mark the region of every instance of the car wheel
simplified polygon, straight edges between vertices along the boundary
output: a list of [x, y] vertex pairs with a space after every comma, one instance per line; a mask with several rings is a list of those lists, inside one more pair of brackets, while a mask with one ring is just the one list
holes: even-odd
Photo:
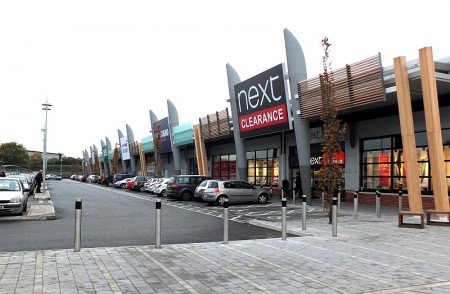
[[161, 196], [163, 197], [167, 197], [167, 193], [165, 189], [161, 191]]
[[143, 186], [142, 185], [139, 189], [140, 192], [144, 192], [145, 191], [145, 187]]
[[125, 184], [121, 184], [120, 187], [122, 189], [126, 188], [125, 187]]
[[268, 201], [268, 195], [266, 194], [260, 194], [258, 197], [258, 202], [261, 204], [266, 204]]
[[226, 199], [228, 198], [224, 196], [219, 196], [216, 201], [218, 205], [219, 205], [223, 206], [225, 202], [225, 198]]
[[183, 191], [181, 195], [181, 198], [186, 201], [189, 200], [190, 200], [191, 196], [191, 193], [188, 191]]
[[24, 205], [22, 212], [25, 213], [23, 212], [27, 212], [27, 201]]

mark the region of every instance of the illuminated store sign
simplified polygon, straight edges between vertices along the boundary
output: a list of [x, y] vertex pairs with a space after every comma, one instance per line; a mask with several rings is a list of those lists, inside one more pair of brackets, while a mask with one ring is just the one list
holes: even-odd
[[284, 77], [285, 75], [284, 65], [280, 64], [247, 80], [235, 85], [236, 100], [240, 133], [241, 138], [251, 137], [291, 129], [290, 109], [287, 97], [287, 91]]
[[[345, 153], [343, 152], [339, 152], [334, 156], [331, 162], [333, 164], [345, 165]], [[327, 161], [326, 157], [318, 156], [314, 156], [310, 158], [310, 163], [312, 166], [317, 165], [321, 165], [324, 163], [328, 163], [328, 159]]]

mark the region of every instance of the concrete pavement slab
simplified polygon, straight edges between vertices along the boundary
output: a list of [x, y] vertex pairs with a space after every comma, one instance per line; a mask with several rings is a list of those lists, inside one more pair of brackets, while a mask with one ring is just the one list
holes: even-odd
[[[427, 226], [423, 229], [399, 228], [397, 222], [397, 209], [382, 207], [381, 218], [376, 217], [374, 206], [361, 206], [357, 219], [354, 218], [352, 204], [343, 204], [338, 218], [337, 237], [332, 237], [332, 229], [326, 216], [307, 218], [307, 230], [302, 230], [302, 219], [289, 219], [287, 232], [298, 235], [284, 240], [280, 238], [255, 240], [231, 241], [226, 245], [220, 242], [164, 245], [158, 250], [153, 245], [107, 248], [82, 248], [79, 253], [72, 250], [50, 250], [26, 252], [0, 252], [0, 294], [13, 293], [450, 293], [450, 228], [441, 226]], [[251, 220], [251, 224], [281, 230], [281, 221]], [[320, 214], [320, 206], [315, 213]]]

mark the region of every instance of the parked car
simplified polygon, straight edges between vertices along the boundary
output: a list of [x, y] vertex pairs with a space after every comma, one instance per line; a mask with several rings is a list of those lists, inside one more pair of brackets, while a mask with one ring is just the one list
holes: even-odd
[[24, 185], [25, 189], [28, 189], [29, 191], [28, 195], [33, 195], [34, 191], [35, 185], [33, 177], [26, 175], [20, 174], [22, 175], [11, 175], [8, 177], [12, 178], [16, 178], [21, 180]]
[[153, 188], [156, 183], [160, 180], [162, 179], [160, 178], [152, 178], [148, 180], [144, 185], [144, 189], [146, 192], [153, 193]]
[[152, 194], [155, 194], [155, 189], [159, 183], [160, 184], [164, 179], [165, 178], [158, 178], [148, 186], [146, 191]]
[[126, 183], [131, 181], [132, 178], [127, 178], [114, 182], [113, 186], [116, 188], [120, 188], [124, 189], [126, 185]]
[[184, 200], [189, 200], [193, 197], [195, 188], [203, 181], [207, 179], [211, 179], [212, 178], [207, 176], [193, 175], [176, 175], [171, 177], [167, 185], [166, 191], [168, 197], [177, 198]]
[[0, 214], [22, 215], [23, 213], [27, 211], [27, 206], [29, 189], [25, 188], [24, 184], [20, 179], [7, 177], [0, 177]]
[[116, 173], [118, 174], [114, 174], [112, 178], [109, 178], [108, 176], [108, 185], [113, 185], [118, 181], [120, 181], [127, 178], [132, 178], [135, 176], [131, 174], [122, 174]]
[[155, 185], [152, 192], [158, 196], [167, 197], [167, 185], [170, 179], [171, 178], [165, 178], [159, 181]]
[[53, 174], [47, 174], [46, 176], [46, 180], [61, 180], [62, 178], [61, 176]]
[[103, 174], [105, 175], [101, 176], [98, 182], [98, 184], [109, 186], [113, 186], [113, 176], [112, 176], [108, 174]]
[[206, 202], [213, 204], [213, 203], [221, 205], [225, 202], [225, 199], [228, 199], [229, 203], [258, 202], [264, 204], [270, 201], [272, 196], [270, 190], [271, 189], [255, 186], [247, 182], [238, 180], [229, 180], [227, 181], [215, 181], [211, 182], [211, 188], [206, 189], [203, 195], [203, 200]]
[[97, 183], [99, 181], [100, 177], [101, 176], [95, 175], [89, 175], [87, 178], [86, 182], [91, 183]]
[[124, 188], [125, 189], [132, 190], [133, 178], [131, 180], [126, 182]]
[[212, 182], [214, 182], [213, 186], [217, 180], [208, 179], [201, 182], [196, 188], [194, 192], [194, 198], [198, 200], [202, 200], [204, 192], [207, 188], [211, 188]]
[[151, 178], [148, 176], [137, 176], [133, 178], [132, 189], [132, 190], [137, 191], [144, 192], [145, 190], [144, 184]]

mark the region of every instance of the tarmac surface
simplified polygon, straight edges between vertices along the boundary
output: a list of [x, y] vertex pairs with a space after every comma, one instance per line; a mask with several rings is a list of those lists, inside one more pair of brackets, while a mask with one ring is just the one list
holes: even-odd
[[[377, 217], [374, 206], [360, 206], [355, 219], [353, 203], [341, 203], [338, 213], [337, 236], [332, 237], [332, 228], [326, 216], [307, 219], [306, 230], [302, 230], [302, 219], [287, 222], [287, 232], [298, 237], [281, 238], [281, 222], [278, 218], [272, 221], [252, 219], [249, 223], [280, 231], [280, 238], [223, 242], [165, 245], [158, 249], [153, 246], [141, 246], [94, 248], [81, 248], [80, 253], [73, 250], [53, 250], [10, 252], [0, 252], [0, 294], [21, 293], [450, 293], [450, 226], [427, 226], [423, 229], [409, 228], [398, 228], [398, 208], [381, 207], [381, 217]], [[35, 199], [43, 199], [41, 204], [31, 206], [27, 215], [18, 218], [44, 220], [55, 218], [55, 213], [50, 197], [48, 193], [35, 195]], [[321, 206], [311, 206], [313, 213], [322, 214]], [[296, 206], [300, 209], [302, 203], [294, 204], [288, 202], [288, 207]], [[418, 219], [407, 219], [417, 223]]]

